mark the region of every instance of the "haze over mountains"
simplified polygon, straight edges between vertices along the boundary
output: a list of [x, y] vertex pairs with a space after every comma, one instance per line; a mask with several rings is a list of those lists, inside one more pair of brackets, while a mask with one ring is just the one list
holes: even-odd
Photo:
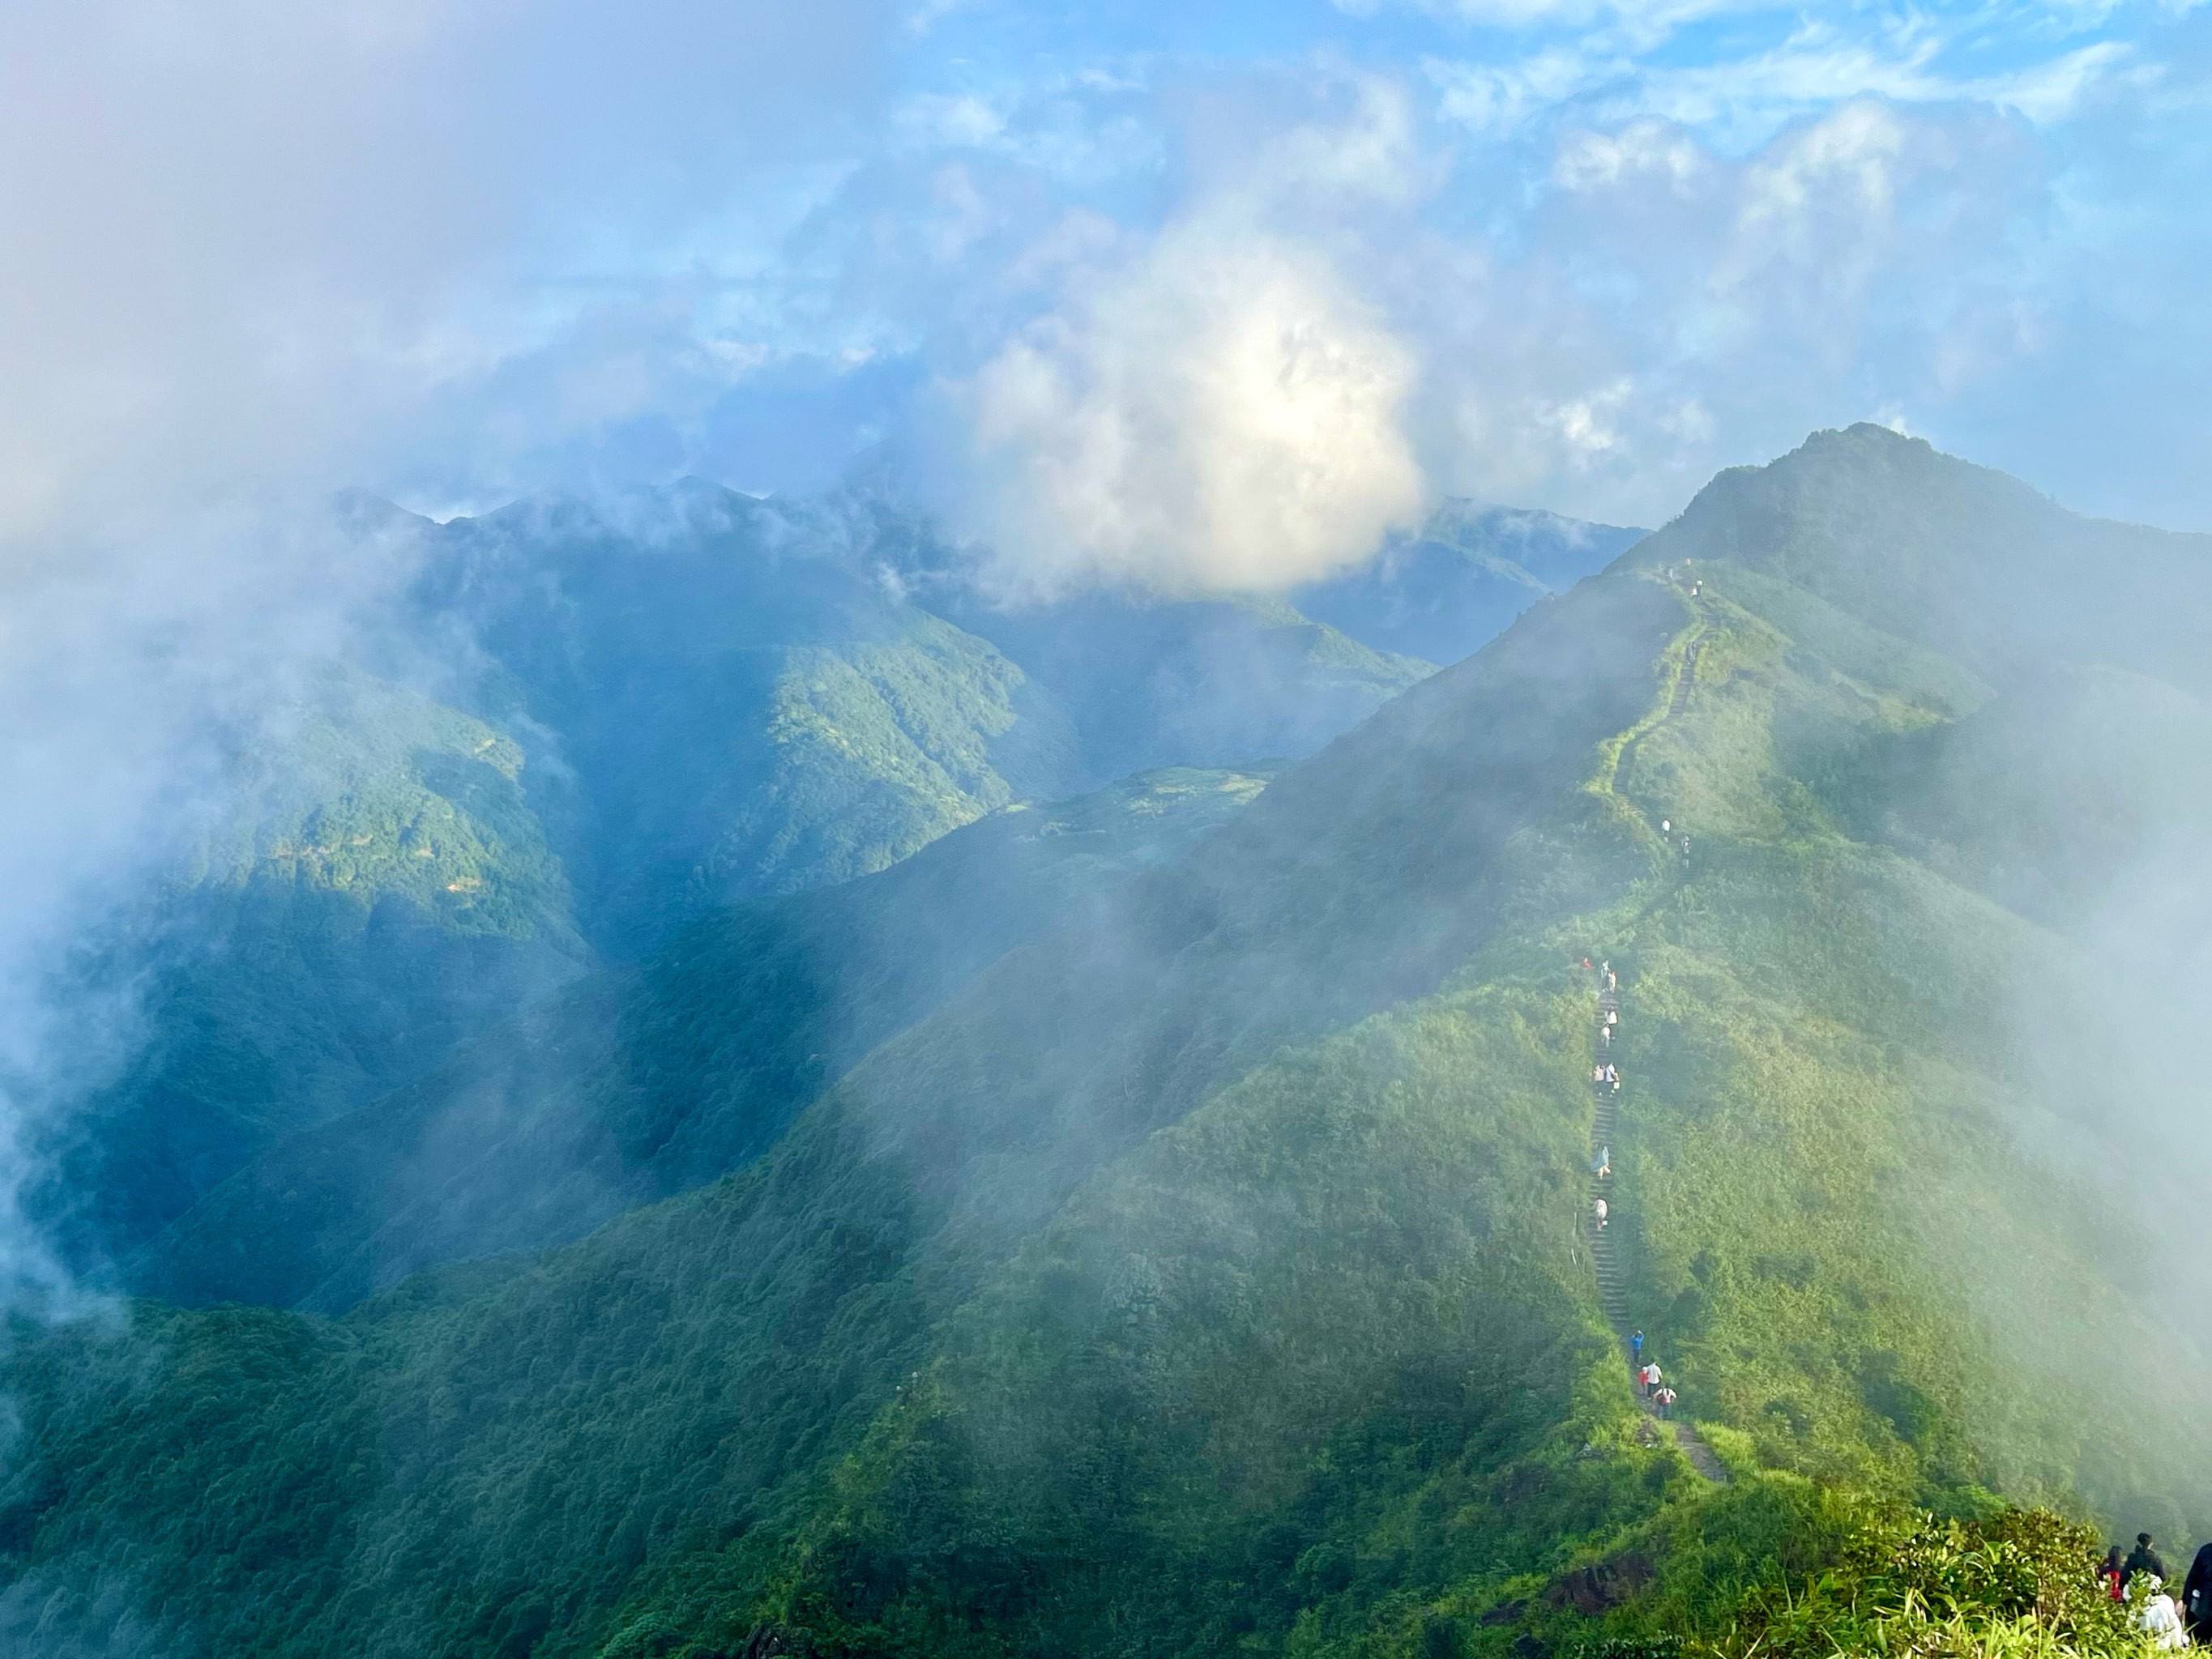
[[[339, 1145], [346, 1120], [595, 964], [637, 962], [720, 904], [798, 893], [883, 870], [994, 811], [1115, 787], [1141, 804], [1084, 871], [1179, 843], [1182, 802], [1237, 797], [1119, 781], [1158, 768], [1268, 767], [1312, 750], [1434, 668], [1389, 648], [1408, 635], [1439, 654], [1465, 655], [1540, 594], [1595, 566], [1632, 533], [1455, 506], [1367, 576], [1321, 592], [1353, 632], [1312, 622], [1287, 601], [1176, 603], [1091, 598], [1006, 612], [975, 594], [955, 550], [869, 489], [775, 504], [695, 482], [598, 503], [551, 497], [441, 526], [361, 496], [340, 503], [349, 532], [416, 570], [395, 617], [352, 667], [325, 674], [295, 716], [236, 760], [234, 811], [205, 848], [77, 969], [79, 1000], [138, 986], [143, 1028], [120, 1063], [46, 1105], [42, 1125], [55, 1162], [31, 1202], [85, 1269], [198, 1297], [272, 1294], [272, 1250], [211, 1240], [193, 1206], [261, 1191], [243, 1167], [303, 1132]], [[500, 1243], [537, 1243], [582, 1232], [639, 1191], [627, 1167], [595, 1179], [494, 1229]], [[1060, 911], [1066, 892], [1025, 916], [1001, 837], [988, 856], [989, 902], [937, 927], [973, 921], [988, 957]], [[422, 1148], [372, 1135], [359, 1179]], [[557, 1009], [606, 1005], [603, 982], [589, 980]], [[775, 1124], [823, 1080], [815, 1071], [796, 1097], [762, 1106]], [[750, 920], [725, 925], [818, 931], [829, 923]], [[881, 1036], [888, 994], [854, 1028]], [[251, 1210], [264, 1240], [276, 1219], [257, 1197]], [[204, 1244], [154, 1243], [177, 1224]], [[678, 1184], [731, 1167], [708, 1158]]]
[[[2016, 482], [1865, 425], [1717, 478], [1652, 536], [1452, 508], [1361, 574], [1264, 605], [1088, 600], [995, 614], [916, 522], [866, 495], [787, 508], [690, 485], [608, 509], [553, 501], [441, 527], [354, 504], [362, 533], [425, 538], [406, 638], [467, 641], [432, 698], [386, 661], [333, 683], [290, 754], [254, 761], [288, 786], [161, 909], [143, 1055], [106, 1084], [48, 1202], [144, 1301], [118, 1320], [18, 1328], [4, 1368], [21, 1427], [0, 1490], [0, 1631], [30, 1651], [301, 1654], [1530, 1654], [1666, 1626], [1821, 1555], [1853, 1503], [1989, 1515], [2002, 1497], [2124, 1515], [2175, 1544], [2212, 1530], [2211, 1370], [2185, 1307], [2212, 1276], [2180, 1194], [2201, 1190], [2200, 1092], [2166, 1036], [2201, 999], [2208, 684], [2193, 623], [2212, 611], [2212, 541], [2075, 518]], [[1734, 1482], [1712, 1488], [1632, 1401], [1585, 1239], [1592, 1042], [1584, 956], [1612, 962], [1624, 993], [1613, 1232], [1632, 1311]]]

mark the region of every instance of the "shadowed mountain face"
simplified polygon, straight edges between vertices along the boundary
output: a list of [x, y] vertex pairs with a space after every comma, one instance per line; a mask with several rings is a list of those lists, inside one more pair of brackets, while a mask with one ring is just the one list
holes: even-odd
[[599, 934], [617, 949], [635, 948], [711, 901], [811, 887], [880, 869], [947, 831], [1022, 796], [1065, 794], [1084, 778], [1065, 709], [988, 644], [904, 603], [837, 550], [799, 540], [773, 510], [733, 492], [689, 486], [627, 504], [629, 515], [557, 499], [528, 501], [484, 520], [419, 529], [428, 544], [419, 595], [424, 625], [458, 624], [487, 659], [476, 692], [491, 717], [524, 734], [538, 757], [545, 816]]
[[1135, 771], [1175, 765], [1219, 766], [1310, 752], [1429, 671], [1426, 664], [1382, 655], [1282, 605], [1082, 601], [1006, 614], [974, 597], [928, 532], [869, 500], [781, 507], [695, 482], [605, 507], [555, 499], [529, 501], [480, 521], [417, 528], [428, 546], [419, 598], [425, 623], [460, 624], [487, 659], [473, 693], [486, 716], [514, 729], [541, 764], [542, 811], [581, 894], [587, 926], [606, 947], [629, 954], [711, 903], [802, 890], [882, 870], [948, 831], [1017, 799], [1066, 797]]
[[628, 1207], [696, 1186], [740, 1165], [770, 1143], [799, 1108], [880, 1042], [936, 1006], [1015, 945], [1109, 908], [1122, 884], [1223, 824], [1264, 787], [1258, 775], [1185, 770], [1151, 775], [1071, 804], [1011, 808], [953, 833], [881, 874], [807, 894], [732, 907], [691, 926], [644, 965], [589, 977], [533, 1015], [476, 1043], [410, 1088], [340, 1121], [280, 1141], [204, 1200], [131, 1267], [131, 1283], [144, 1292], [185, 1303], [243, 1301], [337, 1310], [435, 1262], [568, 1241]]
[[[70, 1046], [82, 1072], [57, 1079], [34, 1143], [49, 1162], [24, 1201], [88, 1267], [137, 1248], [278, 1134], [338, 1115], [417, 1076], [453, 1045], [502, 1023], [580, 973], [592, 954], [572, 920], [568, 879], [525, 795], [522, 750], [494, 726], [363, 674], [331, 675], [281, 728], [239, 758], [240, 811], [191, 853], [187, 864], [55, 975], [57, 1002], [84, 1010], [85, 1036]], [[118, 1036], [117, 1008], [135, 1010]]]
[[[738, 1171], [550, 1250], [420, 1273], [332, 1320], [269, 1310], [137, 1308], [123, 1324], [21, 1333], [3, 1368], [22, 1427], [0, 1498], [1, 1626], [102, 1651], [139, 1631], [209, 1651], [696, 1655], [1526, 1654], [1715, 1621], [1783, 1562], [1831, 1565], [1843, 1516], [1898, 1504], [1986, 1515], [2002, 1496], [2086, 1504], [2179, 1542], [2212, 1526], [2206, 1355], [2171, 1312], [2203, 1253], [2144, 1170], [2186, 1161], [2162, 1095], [2134, 1088], [2142, 1036], [2097, 998], [2146, 882], [2209, 850], [2192, 792], [2146, 762], [2193, 746], [2209, 719], [2151, 610], [2198, 592], [2212, 543], [2092, 524], [1893, 433], [1858, 428], [1711, 485], [1678, 521], [1282, 774], [1208, 833], [1109, 857], [1112, 882], [1073, 880], [1008, 817], [990, 817], [866, 884], [728, 915], [483, 1054], [585, 1085], [579, 1109], [513, 1120], [562, 1158], [597, 1134], [641, 1181], [680, 1183], [765, 1144]], [[1586, 956], [1620, 976], [1611, 1242], [1628, 1310], [1734, 1484], [1714, 1489], [1632, 1401], [1586, 1247], [1594, 988]], [[399, 1247], [344, 1262], [367, 1285], [498, 1213], [463, 1186], [410, 1209]], [[1972, 605], [1999, 556], [2104, 596], [2077, 639], [2053, 643], [2053, 601]], [[1026, 866], [1054, 925], [994, 920], [963, 885], [969, 859]], [[834, 1058], [769, 1015], [781, 1007], [841, 1007]], [[852, 954], [843, 902], [890, 920], [884, 946]], [[456, 1132], [505, 1185], [517, 1170], [464, 1113]], [[256, 1191], [292, 1201], [276, 1159]]]

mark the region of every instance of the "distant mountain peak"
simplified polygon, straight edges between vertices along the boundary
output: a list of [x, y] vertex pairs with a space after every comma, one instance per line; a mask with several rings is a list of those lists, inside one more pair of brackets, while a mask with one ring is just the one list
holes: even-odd
[[1474, 653], [1539, 599], [1565, 589], [1605, 566], [1646, 535], [1644, 530], [1577, 520], [1540, 509], [1522, 509], [1448, 497], [1415, 535], [1392, 541], [1365, 566], [1336, 579], [1292, 591], [1289, 598], [1308, 614], [1376, 648], [1439, 663], [1456, 661]]
[[2010, 676], [2054, 660], [2152, 665], [2191, 686], [2204, 684], [2195, 620], [2212, 597], [2212, 538], [2095, 520], [2072, 513], [2014, 477], [1941, 452], [1929, 441], [1869, 422], [1813, 433], [1796, 449], [1764, 465], [1731, 468], [1712, 479], [1675, 520], [1636, 550], [1644, 567], [1720, 559], [1788, 580], [1874, 625], [1959, 657], [1982, 672]]
[[333, 520], [343, 533], [355, 539], [363, 539], [397, 529], [425, 526], [434, 521], [402, 508], [386, 498], [361, 489], [347, 488], [332, 493], [328, 501]]

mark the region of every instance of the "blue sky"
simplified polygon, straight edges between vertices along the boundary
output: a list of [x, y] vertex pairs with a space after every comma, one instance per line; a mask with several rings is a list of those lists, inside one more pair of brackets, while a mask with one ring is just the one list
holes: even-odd
[[544, 0], [402, 0], [298, 16], [261, 3], [99, 0], [67, 17], [18, 18], [40, 73], [0, 117], [0, 174], [21, 244], [0, 296], [46, 343], [0, 349], [12, 461], [0, 477], [0, 526], [21, 536], [125, 496], [359, 481], [441, 513], [488, 505], [526, 489], [705, 475], [754, 490], [811, 489], [884, 443], [957, 528], [997, 548], [1015, 583], [1133, 578], [1175, 587], [1262, 585], [1340, 563], [1384, 526], [1447, 492], [1640, 523], [1663, 520], [1719, 466], [1771, 458], [1816, 427], [1878, 418], [2025, 477], [2073, 507], [2185, 527], [2212, 527], [2204, 279], [2212, 170], [2212, 8], [2157, 3], [1771, 6], [1751, 0], [1451, 0], [1214, 6], [831, 2], [803, 10], [658, 0], [619, 9]]

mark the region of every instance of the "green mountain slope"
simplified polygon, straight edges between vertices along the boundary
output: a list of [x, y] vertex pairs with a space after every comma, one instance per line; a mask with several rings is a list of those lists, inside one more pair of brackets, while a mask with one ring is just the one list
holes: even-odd
[[130, 1252], [181, 1213], [273, 1138], [334, 1117], [407, 1080], [454, 1043], [507, 1019], [580, 970], [587, 953], [569, 915], [567, 881], [522, 798], [520, 750], [491, 727], [415, 695], [355, 675], [334, 676], [237, 763], [240, 803], [163, 887], [88, 952], [53, 994], [107, 1018], [127, 991], [138, 1012], [120, 1044], [112, 1029], [86, 1039], [79, 1073], [58, 1082], [83, 1091], [76, 1109], [48, 1113], [40, 1151], [52, 1161], [26, 1200], [87, 1261]]
[[[1086, 775], [1100, 781], [1168, 765], [1231, 766], [1261, 757], [1304, 757], [1433, 670], [1433, 665], [1361, 627], [1339, 627], [1304, 608], [1310, 588], [1280, 598], [1250, 596], [1168, 601], [1139, 592], [1079, 592], [1049, 602], [1007, 603], [978, 582], [969, 552], [951, 544], [894, 493], [861, 477], [821, 499], [779, 504], [796, 538], [831, 550], [917, 607], [991, 642], [1066, 711]], [[1518, 605], [1490, 613], [1478, 642], [1496, 634], [1537, 595], [1522, 589]], [[1547, 552], [1583, 527], [1561, 520], [1537, 538]]]
[[[218, 1462], [353, 1423], [368, 1437], [330, 1448], [357, 1483], [330, 1494], [310, 1562], [295, 1542], [247, 1544], [246, 1534], [295, 1523], [252, 1498], [253, 1516], [192, 1520], [143, 1492], [131, 1517], [117, 1510], [136, 1452], [62, 1467], [26, 1460], [17, 1534], [66, 1577], [79, 1551], [155, 1549], [145, 1569], [220, 1620], [204, 1638], [220, 1648], [332, 1639], [348, 1618], [321, 1596], [280, 1598], [197, 1557], [210, 1525], [290, 1583], [302, 1572], [337, 1583], [378, 1559], [357, 1606], [441, 1650], [491, 1641], [512, 1591], [542, 1583], [576, 1640], [603, 1621], [657, 1538], [720, 1534], [804, 1487], [823, 1457], [849, 1443], [927, 1352], [926, 1333], [1095, 1170], [1281, 1045], [1433, 986], [1497, 921], [1517, 851], [1547, 884], [1552, 861], [1514, 843], [1535, 813], [1572, 805], [1587, 748], [1633, 717], [1649, 694], [1644, 665], [1674, 620], [1655, 591], [1620, 585], [1593, 599], [1613, 649], [1607, 673], [1565, 661], [1547, 605], [1492, 655], [1421, 687], [1310, 769], [1285, 804], [1271, 790], [1183, 865], [1142, 878], [1111, 923], [1012, 953], [943, 1010], [870, 1057], [745, 1176], [617, 1222], [544, 1267], [498, 1269], [491, 1307], [452, 1304], [427, 1284], [365, 1306], [337, 1327], [240, 1311], [168, 1327], [156, 1346], [226, 1370], [225, 1344], [268, 1342], [270, 1419], [246, 1396], [215, 1390], [196, 1440]], [[160, 1375], [87, 1330], [38, 1347], [14, 1376], [30, 1417], [75, 1462], [116, 1433], [95, 1402], [113, 1393], [76, 1367], [121, 1365], [126, 1394]], [[1556, 696], [1553, 721], [1516, 725], [1504, 716], [1531, 690]], [[1346, 799], [1424, 833], [1379, 836], [1340, 813]], [[155, 1439], [171, 1432], [166, 1385], [131, 1412]], [[1428, 903], [1426, 938], [1384, 912], [1393, 893]], [[538, 1495], [484, 1533], [465, 1516], [507, 1512], [523, 1487]], [[457, 1397], [439, 1380], [458, 1364], [473, 1373]]]
[[234, 1300], [340, 1309], [417, 1268], [447, 1260], [569, 1240], [629, 1206], [697, 1186], [738, 1166], [772, 1141], [798, 1109], [879, 1042], [927, 1012], [1015, 945], [1109, 907], [1121, 886], [1224, 823], [1261, 791], [1264, 779], [1247, 774], [1182, 770], [1145, 775], [1074, 803], [1016, 806], [957, 831], [881, 874], [811, 893], [738, 906], [695, 923], [640, 969], [611, 970], [580, 983], [543, 1012], [476, 1045], [397, 1096], [276, 1146], [202, 1201], [131, 1267], [135, 1288], [186, 1304]]
[[426, 619], [460, 623], [488, 658], [477, 696], [483, 713], [547, 754], [544, 775], [567, 786], [540, 803], [597, 935], [626, 954], [710, 900], [792, 890], [873, 872], [1018, 796], [1062, 793], [1079, 775], [1061, 710], [988, 643], [903, 604], [867, 574], [818, 547], [795, 544], [775, 511], [737, 493], [693, 485], [603, 508], [559, 498], [526, 501], [483, 520], [419, 527], [429, 548], [416, 599]]
[[1066, 797], [1135, 771], [1182, 765], [1218, 767], [1309, 752], [1428, 671], [1427, 665], [1382, 656], [1281, 606], [1079, 603], [1007, 613], [972, 592], [925, 526], [870, 501], [767, 503], [694, 481], [597, 507], [560, 497], [528, 501], [482, 520], [417, 527], [429, 550], [417, 599], [425, 623], [461, 623], [486, 655], [475, 694], [479, 711], [547, 756], [541, 777], [570, 781], [538, 803], [578, 887], [593, 937], [629, 956], [712, 903], [803, 890], [881, 871], [944, 834], [1017, 799]]
[[[2014, 791], [2021, 824], [1977, 842], [1948, 790], [2017, 741], [2008, 700], [2109, 663], [2137, 549], [2169, 595], [2212, 549], [2076, 521], [1892, 434], [1858, 428], [1711, 488], [1678, 523], [1284, 775], [1223, 830], [1133, 884], [1112, 911], [1016, 949], [845, 1074], [747, 1170], [548, 1254], [425, 1273], [335, 1321], [237, 1308], [22, 1333], [5, 1366], [22, 1428], [0, 1501], [8, 1626], [100, 1650], [142, 1633], [228, 1654], [1527, 1653], [1737, 1613], [1784, 1571], [1849, 1566], [1871, 1516], [1909, 1501], [1987, 1518], [1992, 1493], [2101, 1506], [2184, 1535], [2212, 1527], [2212, 1468], [2191, 1439], [2209, 1372], [2140, 1268], [2188, 1243], [2050, 1132], [2071, 1110], [2027, 1025], [2069, 1017], [2033, 994], [2097, 960], [2077, 908], [2013, 908], [2004, 872], [2039, 849], [2128, 846], [2158, 781], [2100, 762], [2194, 722], [2188, 697], [2089, 696], [2045, 731], [2048, 771], [2100, 798]], [[1586, 1205], [1594, 1025], [1589, 955], [1621, 974], [1614, 1230], [1629, 1304], [1735, 1483], [1712, 1489], [1634, 1405], [1591, 1272]], [[1870, 579], [1903, 544], [1967, 573], [1920, 574], [1923, 595], [1972, 592], [1992, 550], [2063, 573], [2076, 555], [2114, 596], [2072, 665], [2057, 664], [2037, 601], [1954, 627]], [[1956, 531], [1984, 489], [2012, 516], [2000, 538]]]
[[1071, 714], [1085, 764], [1103, 778], [1173, 763], [1218, 766], [1240, 763], [1254, 757], [1300, 757], [1310, 753], [1432, 670], [1430, 664], [1375, 650], [1276, 599], [1164, 602], [1127, 597], [1079, 597], [1046, 606], [1006, 611], [952, 594], [927, 599], [966, 628], [983, 635], [1052, 690]]
[[2018, 479], [1961, 462], [1875, 425], [1815, 434], [1801, 450], [1772, 466], [1722, 473], [1668, 529], [1636, 549], [1633, 556], [1646, 566], [1686, 557], [1725, 559], [1785, 581], [1869, 624], [1934, 648], [1972, 668], [2019, 673], [2048, 662], [2098, 662], [2154, 674], [2187, 686], [2204, 684], [2198, 619], [2211, 582], [2201, 538], [2067, 514]]

